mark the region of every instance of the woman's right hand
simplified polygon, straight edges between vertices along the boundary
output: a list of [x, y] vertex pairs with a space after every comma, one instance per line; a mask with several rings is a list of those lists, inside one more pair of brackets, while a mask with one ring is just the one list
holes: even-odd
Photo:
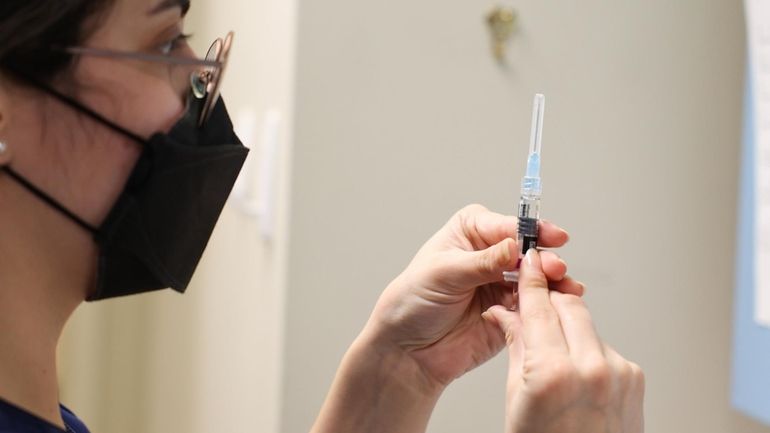
[[636, 364], [626, 360], [602, 342], [597, 335], [589, 312], [581, 298], [549, 290], [537, 251], [531, 249], [522, 263], [519, 287], [519, 311], [514, 312], [500, 306], [493, 307], [484, 314], [485, 319], [498, 325], [505, 336], [509, 347], [510, 363], [508, 385], [506, 433], [643, 433], [643, 419], [644, 375]]

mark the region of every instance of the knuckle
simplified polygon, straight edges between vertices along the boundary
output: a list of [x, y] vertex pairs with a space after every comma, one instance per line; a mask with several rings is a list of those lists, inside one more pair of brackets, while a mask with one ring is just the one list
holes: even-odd
[[598, 357], [586, 363], [581, 374], [585, 387], [592, 398], [599, 404], [605, 404], [609, 401], [612, 386], [613, 374], [612, 370], [608, 362], [602, 357]]
[[551, 367], [551, 375], [555, 382], [560, 383], [565, 383], [570, 381], [574, 379], [577, 375], [577, 371], [575, 367], [569, 359], [565, 358], [553, 363]]
[[413, 261], [399, 278], [409, 286], [429, 287], [433, 288], [451, 286], [455, 284], [464, 277], [463, 272], [464, 268], [460, 265], [462, 262], [454, 252], [441, 252], [419, 261]]
[[482, 274], [491, 274], [496, 271], [499, 267], [499, 263], [500, 259], [490, 252], [486, 252], [477, 255], [477, 262], [476, 266]]
[[586, 305], [583, 299], [573, 294], [567, 294], [556, 291], [551, 291], [551, 299], [553, 303], [558, 304], [567, 308], [568, 309], [572, 309], [585, 308]]
[[455, 225], [461, 231], [463, 236], [470, 240], [474, 240], [478, 237], [477, 220], [479, 215], [488, 211], [484, 206], [477, 204], [473, 204], [467, 206], [456, 212], [452, 219], [451, 218], [450, 223]]
[[457, 220], [465, 227], [474, 221], [477, 215], [488, 211], [488, 209], [482, 205], [478, 204], [470, 204], [465, 206], [459, 210], [454, 214], [453, 218]]
[[632, 380], [636, 388], [640, 390], [643, 394], [645, 388], [646, 380], [645, 374], [642, 368], [637, 364], [633, 362], [629, 362], [629, 366], [631, 371]]
[[633, 371], [631, 366], [629, 362], [624, 361], [618, 366], [614, 369], [614, 374], [619, 382], [621, 387], [625, 390], [632, 389], [635, 384]]
[[581, 297], [571, 294], [566, 294], [552, 290], [551, 295], [551, 300], [559, 313], [560, 319], [564, 322], [577, 322], [589, 324], [593, 324], [593, 320], [585, 302]]
[[544, 274], [539, 272], [537, 273], [530, 273], [529, 275], [523, 276], [521, 281], [520, 279], [520, 290], [542, 290], [546, 291], [550, 294], [551, 292], [548, 287], [548, 282]]
[[537, 306], [533, 306], [521, 312], [522, 320], [530, 322], [542, 322], [548, 324], [555, 324], [559, 320], [557, 314], [552, 309], [547, 306], [541, 305]]
[[538, 381], [532, 385], [531, 389], [536, 399], [549, 399], [558, 394], [571, 391], [575, 388], [576, 380], [578, 376], [577, 370], [570, 360], [566, 358], [561, 358], [557, 359], [552, 359], [542, 363], [537, 366], [530, 366], [530, 370], [538, 369]]
[[488, 209], [484, 206], [480, 204], [476, 203], [472, 204], [470, 204], [462, 208], [459, 212], [460, 214], [467, 215], [471, 215], [486, 212], [488, 212]]

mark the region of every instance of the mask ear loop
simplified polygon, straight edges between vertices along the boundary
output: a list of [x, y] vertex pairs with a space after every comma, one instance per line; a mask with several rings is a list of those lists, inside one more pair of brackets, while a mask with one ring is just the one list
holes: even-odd
[[47, 93], [66, 105], [76, 110], [81, 112], [94, 120], [119, 133], [135, 141], [140, 144], [145, 145], [148, 140], [134, 133], [106, 118], [92, 109], [84, 105], [70, 97], [63, 94], [52, 87], [38, 80], [17, 72], [14, 68], [9, 68], [15, 75], [33, 86]]
[[63, 214], [81, 227], [95, 235], [98, 234], [98, 229], [92, 226], [48, 195], [31, 183], [8, 166], [3, 166], [2, 169], [16, 181], [40, 199]]
[[[118, 125], [91, 109], [69, 97], [61, 93], [44, 83], [26, 74], [22, 73], [16, 68], [10, 65], [5, 68], [12, 73], [18, 78], [43, 91], [49, 94], [65, 104], [81, 112], [117, 132], [126, 136], [144, 146], [147, 142], [144, 138]], [[30, 182], [18, 173], [8, 166], [3, 166], [2, 169], [17, 182], [44, 202], [52, 207], [84, 229], [95, 236], [99, 234], [99, 230], [88, 223], [43, 191]]]

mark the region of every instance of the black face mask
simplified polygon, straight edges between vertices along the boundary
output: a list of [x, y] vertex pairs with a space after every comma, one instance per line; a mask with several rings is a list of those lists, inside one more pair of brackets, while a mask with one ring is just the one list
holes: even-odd
[[101, 227], [93, 227], [9, 167], [3, 167], [5, 172], [45, 202], [93, 234], [99, 249], [98, 270], [95, 290], [88, 300], [92, 301], [170, 288], [182, 293], [186, 290], [248, 153], [234, 132], [232, 124], [221, 97], [208, 119], [201, 127], [197, 126], [203, 102], [191, 95], [185, 115], [167, 134], [159, 133], [147, 140], [110, 121], [74, 100], [41, 83], [33, 84], [70, 106], [110, 128], [140, 143], [143, 150], [122, 192]]

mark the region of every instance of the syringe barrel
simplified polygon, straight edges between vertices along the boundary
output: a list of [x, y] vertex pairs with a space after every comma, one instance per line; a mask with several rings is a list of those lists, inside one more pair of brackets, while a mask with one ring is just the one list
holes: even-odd
[[540, 208], [540, 202], [539, 198], [529, 197], [524, 196], [520, 199], [518, 218], [518, 242], [521, 254], [525, 255], [528, 250], [533, 248], [537, 248], [538, 238], [539, 232], [538, 227]]

